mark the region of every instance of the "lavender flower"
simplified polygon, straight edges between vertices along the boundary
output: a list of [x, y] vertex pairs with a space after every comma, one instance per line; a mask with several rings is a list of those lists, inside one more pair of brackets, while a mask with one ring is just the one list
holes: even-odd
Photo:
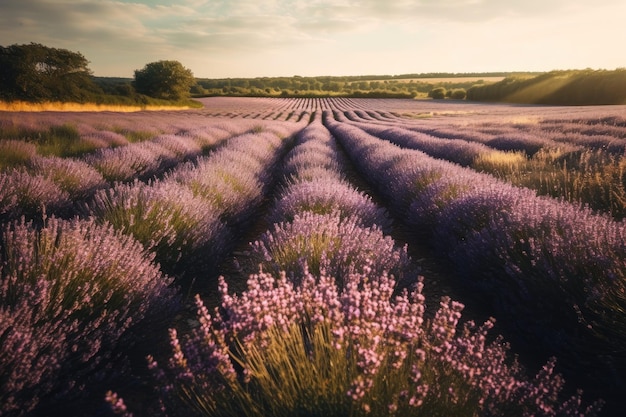
[[391, 409], [402, 415], [466, 415], [526, 415], [565, 416], [596, 415], [601, 402], [582, 409], [580, 393], [564, 403], [557, 399], [564, 383], [560, 376], [554, 374], [554, 361], [550, 360], [535, 379], [528, 378], [517, 362], [509, 357], [507, 345], [500, 338], [488, 343], [488, 332], [493, 326], [493, 319], [478, 327], [468, 321], [459, 333], [457, 329], [463, 305], [444, 298], [432, 321], [424, 320], [425, 307], [421, 280], [414, 290], [395, 295], [395, 281], [389, 276], [372, 274], [366, 266], [363, 272], [350, 274], [340, 288], [329, 275], [314, 276], [305, 271], [297, 280], [300, 284], [296, 285], [283, 274], [277, 277], [266, 273], [250, 275], [247, 290], [238, 296], [229, 294], [225, 279], [220, 280], [221, 305], [211, 316], [200, 299], [196, 297], [200, 326], [182, 340], [174, 329], [170, 331], [172, 355], [165, 369], [151, 359], [151, 364], [161, 388], [160, 395], [169, 415], [256, 415], [300, 413], [308, 415], [387, 415]]
[[50, 218], [40, 231], [24, 221], [11, 223], [2, 229], [0, 259], [0, 309], [2, 333], [0, 363], [3, 377], [0, 381], [0, 409], [3, 415], [24, 415], [34, 409], [83, 395], [83, 385], [89, 382], [95, 387], [99, 380], [108, 380], [124, 370], [127, 362], [122, 348], [128, 349], [178, 307], [176, 291], [168, 287], [171, 281], [152, 262], [153, 258], [133, 239], [115, 232], [110, 226], [99, 226], [93, 221], [67, 221]]
[[270, 222], [290, 221], [298, 214], [308, 211], [320, 214], [328, 214], [334, 212], [339, 212], [345, 217], [359, 217], [361, 225], [367, 227], [376, 225], [384, 231], [389, 231], [391, 224], [385, 209], [378, 207], [369, 197], [355, 189], [349, 184], [344, 181], [338, 181], [331, 178], [327, 179], [322, 178], [311, 181], [297, 183], [287, 186], [281, 193], [269, 216]]
[[98, 191], [91, 202], [86, 205], [86, 212], [101, 222], [111, 223], [115, 228], [133, 236], [149, 250], [155, 253], [157, 261], [171, 274], [180, 274], [193, 265], [200, 266], [214, 257], [219, 258], [227, 246], [225, 242], [229, 236], [226, 227], [219, 219], [219, 212], [205, 200], [195, 196], [187, 187], [171, 181], [144, 183], [136, 181], [131, 184], [119, 184], [112, 188]]
[[303, 263], [316, 272], [325, 271], [341, 280], [351, 272], [371, 263], [377, 273], [387, 271], [402, 276], [409, 270], [409, 258], [405, 249], [396, 249], [394, 240], [384, 235], [377, 226], [363, 227], [360, 218], [353, 216], [345, 217], [336, 211], [328, 214], [320, 214], [306, 211], [295, 215], [291, 222], [278, 223], [252, 244], [249, 254], [253, 264], [262, 263], [267, 270], [285, 270], [295, 272], [301, 271]]
[[41, 218], [47, 213], [53, 213], [69, 206], [70, 202], [68, 193], [64, 191], [56, 184], [52, 180], [41, 175], [32, 175], [23, 169], [13, 169], [10, 171], [0, 173], [0, 215], [0, 219], [7, 220], [16, 219], [22, 216], [25, 216], [30, 219]]

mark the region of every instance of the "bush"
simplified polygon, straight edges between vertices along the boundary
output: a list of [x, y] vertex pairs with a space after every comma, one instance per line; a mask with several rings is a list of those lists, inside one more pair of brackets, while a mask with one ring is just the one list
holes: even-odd
[[465, 89], [453, 89], [450, 96], [453, 99], [462, 100], [466, 98], [467, 93]]
[[251, 275], [245, 292], [239, 296], [230, 295], [225, 280], [220, 281], [221, 304], [212, 317], [200, 299], [196, 297], [199, 325], [188, 338], [180, 340], [175, 329], [170, 332], [172, 352], [167, 368], [162, 368], [153, 359], [149, 359], [163, 403], [169, 416], [390, 416], [448, 416], [529, 416], [569, 416], [596, 415], [600, 403], [585, 409], [580, 405], [580, 393], [562, 403], [563, 379], [554, 373], [555, 360], [549, 360], [534, 378], [528, 378], [517, 362], [509, 357], [507, 345], [499, 337], [489, 343], [487, 335], [494, 321], [489, 320], [479, 327], [470, 321], [457, 330], [463, 305], [444, 296], [432, 320], [425, 320], [425, 300], [420, 281], [414, 291], [394, 295], [395, 281], [390, 276], [373, 274], [365, 267], [363, 273], [350, 274], [344, 287], [338, 286], [331, 276], [305, 274], [299, 277], [300, 285], [294, 285], [283, 274], [278, 278], [266, 273]]
[[443, 87], [436, 87], [430, 91], [428, 95], [430, 98], [437, 99], [444, 99], [446, 96], [446, 89]]
[[67, 221], [49, 218], [41, 230], [24, 221], [8, 224], [0, 232], [0, 342], [0, 416], [23, 416], [40, 406], [63, 406], [63, 400], [80, 397], [87, 382], [98, 384], [126, 370], [126, 353], [158, 324], [177, 309], [178, 297], [175, 290], [168, 287], [170, 281], [153, 263], [153, 257], [134, 239], [117, 233], [109, 226], [100, 226], [91, 221]]
[[361, 269], [365, 265], [373, 263], [377, 272], [389, 271], [401, 277], [408, 272], [410, 263], [406, 248], [397, 248], [393, 239], [384, 235], [378, 226], [364, 227], [359, 213], [345, 217], [338, 210], [328, 214], [318, 214], [308, 211], [299, 214], [295, 214], [292, 222], [276, 223], [272, 229], [264, 233], [261, 238], [253, 243], [250, 254], [257, 266], [260, 262], [268, 270], [279, 271], [300, 272], [304, 264], [315, 272], [325, 271], [341, 281], [352, 271]]

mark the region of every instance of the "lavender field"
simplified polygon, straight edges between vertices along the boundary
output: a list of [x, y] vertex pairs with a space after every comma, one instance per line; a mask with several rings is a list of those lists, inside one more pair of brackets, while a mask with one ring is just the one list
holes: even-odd
[[202, 98], [203, 109], [128, 113], [102, 112], [0, 112], [0, 416], [363, 416], [613, 416], [626, 409], [626, 146], [626, 106], [560, 107], [482, 104], [447, 100], [244, 98]]

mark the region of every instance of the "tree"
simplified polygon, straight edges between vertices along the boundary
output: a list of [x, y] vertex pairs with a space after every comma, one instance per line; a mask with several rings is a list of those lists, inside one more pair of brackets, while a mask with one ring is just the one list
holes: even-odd
[[146, 95], [157, 98], [171, 100], [178, 100], [190, 97], [190, 88], [196, 84], [192, 71], [184, 67], [180, 62], [172, 60], [163, 60], [147, 64], [143, 69], [134, 71], [135, 79], [133, 84], [137, 92]]
[[92, 79], [91, 72], [88, 66], [89, 62], [82, 54], [64, 49], [51, 48], [40, 44], [32, 43], [20, 45], [15, 44], [7, 47], [0, 47], [0, 97], [7, 100], [20, 100], [37, 101], [54, 100], [65, 101], [74, 100], [81, 101], [91, 93], [98, 90]]

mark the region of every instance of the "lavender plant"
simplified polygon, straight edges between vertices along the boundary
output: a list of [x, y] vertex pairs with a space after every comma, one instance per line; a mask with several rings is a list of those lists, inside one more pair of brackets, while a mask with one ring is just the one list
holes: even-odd
[[23, 165], [33, 157], [36, 155], [36, 145], [20, 140], [0, 140], [0, 171], [8, 170], [6, 169], [16, 167]]
[[14, 169], [0, 173], [0, 217], [1, 221], [14, 220], [24, 216], [30, 219], [41, 219], [45, 213], [53, 213], [69, 206], [70, 202], [68, 193], [50, 179], [41, 175], [31, 175], [24, 168]]
[[361, 225], [367, 227], [376, 225], [385, 232], [390, 232], [391, 222], [385, 209], [379, 207], [372, 201], [370, 197], [357, 190], [345, 181], [338, 181], [332, 178], [319, 178], [311, 181], [288, 184], [280, 194], [268, 217], [271, 222], [290, 221], [299, 213], [307, 211], [319, 214], [329, 214], [335, 212], [340, 212], [342, 216], [348, 217], [352, 216], [358, 217]]
[[47, 157], [33, 157], [28, 165], [29, 170], [36, 175], [40, 175], [51, 180], [60, 187], [63, 191], [68, 193], [69, 197], [73, 202], [86, 200], [89, 197], [97, 190], [108, 186], [102, 175], [92, 167], [83, 161], [71, 158]]
[[406, 248], [396, 248], [394, 240], [384, 234], [376, 225], [369, 227], [363, 226], [358, 214], [346, 216], [337, 211], [325, 214], [319, 214], [307, 211], [294, 215], [293, 220], [274, 224], [272, 229], [266, 232], [256, 241], [252, 243], [248, 256], [252, 259], [251, 263], [264, 265], [265, 270], [277, 272], [281, 270], [300, 273], [304, 264], [316, 273], [324, 271], [342, 281], [351, 271], [360, 269], [371, 262], [376, 272], [390, 271], [402, 277], [408, 271], [410, 263]]
[[[585, 366], [586, 375], [593, 374], [597, 381], [610, 381], [618, 387], [625, 368], [623, 359], [618, 352], [626, 334], [623, 311], [626, 304], [624, 285], [625, 234], [623, 225], [583, 209], [554, 200], [537, 197], [532, 191], [513, 187], [468, 170], [438, 161], [411, 150], [400, 150], [353, 127], [327, 121], [330, 128], [346, 146], [363, 173], [388, 198], [399, 215], [407, 215], [412, 231], [431, 238], [442, 254], [457, 266], [457, 276], [475, 285], [490, 300], [498, 312], [521, 335], [520, 339], [533, 346], [559, 353], [569, 368]], [[409, 200], [409, 211], [401, 211]], [[410, 187], [417, 181], [425, 186]], [[416, 168], [409, 169], [411, 158]], [[433, 179], [424, 173], [436, 173]]]
[[[230, 295], [225, 280], [220, 281], [221, 304], [212, 315], [197, 296], [199, 326], [186, 338], [180, 338], [175, 330], [170, 330], [171, 355], [165, 367], [149, 358], [165, 415], [222, 416], [283, 416], [435, 415], [596, 416], [602, 402], [582, 407], [580, 393], [568, 399], [560, 398], [564, 380], [554, 373], [554, 359], [548, 362], [535, 378], [529, 378], [517, 362], [508, 355], [508, 345], [499, 338], [489, 342], [488, 332], [494, 324], [492, 319], [477, 327], [471, 321], [458, 330], [463, 305], [444, 297], [432, 320], [426, 320], [422, 281], [410, 292], [395, 293], [395, 281], [391, 276], [374, 274], [366, 266], [363, 273], [351, 273], [342, 287], [329, 275], [316, 276], [304, 271], [296, 286], [283, 274], [278, 277], [265, 273], [250, 275], [248, 289], [239, 296]], [[119, 397], [111, 397], [118, 406]]]
[[86, 206], [86, 213], [101, 222], [109, 223], [116, 229], [133, 236], [149, 250], [155, 253], [156, 260], [169, 274], [178, 275], [191, 272], [190, 268], [196, 269], [208, 265], [212, 266], [211, 259], [222, 257], [227, 247], [228, 231], [224, 223], [219, 218], [219, 211], [205, 200], [195, 196], [188, 188], [173, 181], [161, 181], [146, 183], [136, 181], [131, 184], [119, 184], [114, 187], [98, 191]]
[[169, 287], [171, 280], [153, 264], [153, 257], [134, 239], [116, 232], [109, 226], [101, 226], [92, 221], [49, 219], [41, 230], [22, 220], [4, 225], [0, 239], [0, 317], [0, 413], [4, 416], [20, 416], [52, 406], [62, 408], [67, 400], [80, 398], [106, 380], [110, 380], [124, 372], [128, 363], [127, 353], [145, 336], [178, 308], [177, 291]]

